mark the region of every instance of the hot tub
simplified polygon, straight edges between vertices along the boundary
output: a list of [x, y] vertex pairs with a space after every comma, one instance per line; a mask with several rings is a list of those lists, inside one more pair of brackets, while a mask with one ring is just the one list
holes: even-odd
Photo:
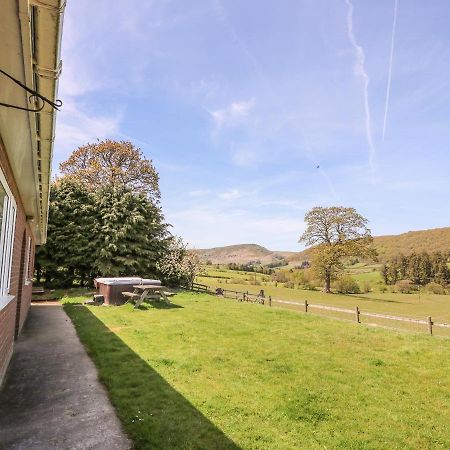
[[97, 278], [94, 280], [94, 284], [98, 291], [98, 295], [103, 295], [105, 305], [122, 305], [125, 301], [122, 292], [133, 292], [133, 285], [142, 284], [161, 285], [161, 280], [149, 279], [134, 277], [116, 277], [114, 278]]

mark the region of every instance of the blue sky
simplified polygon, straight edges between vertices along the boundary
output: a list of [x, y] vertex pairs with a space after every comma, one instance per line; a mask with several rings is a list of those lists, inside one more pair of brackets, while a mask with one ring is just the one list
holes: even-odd
[[449, 203], [450, 185], [450, 58], [449, 31], [450, 11], [447, 1], [391, 0], [270, 0], [136, 1], [76, 0], [67, 3], [62, 46], [63, 71], [58, 95], [65, 103], [57, 118], [54, 169], [79, 145], [105, 137], [132, 140], [154, 163], [159, 172], [164, 214], [175, 232], [196, 248], [242, 243], [258, 243], [274, 250], [299, 250], [298, 238], [304, 227], [303, 216], [312, 206], [351, 205], [368, 218], [374, 236], [450, 225]]

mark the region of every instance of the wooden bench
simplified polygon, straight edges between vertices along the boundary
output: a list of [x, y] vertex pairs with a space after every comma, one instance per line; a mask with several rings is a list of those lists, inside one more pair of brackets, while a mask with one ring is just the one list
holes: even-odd
[[128, 298], [127, 302], [130, 301], [135, 301], [134, 309], [138, 308], [144, 300], [154, 300], [158, 301], [161, 297], [166, 304], [170, 304], [169, 297], [175, 294], [170, 292], [165, 291], [166, 287], [165, 286], [149, 285], [133, 285], [134, 292], [122, 292], [122, 296], [123, 295]]
[[140, 294], [132, 292], [122, 292], [122, 294], [124, 297], [128, 297], [128, 300], [126, 301], [129, 301], [133, 299], [136, 299], [140, 297]]
[[40, 286], [37, 286], [32, 288], [32, 294], [35, 295], [43, 295], [45, 293], [44, 288]]

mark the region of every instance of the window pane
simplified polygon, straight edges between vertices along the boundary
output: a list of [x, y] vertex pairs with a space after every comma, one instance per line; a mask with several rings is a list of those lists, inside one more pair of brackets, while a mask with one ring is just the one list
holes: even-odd
[[0, 184], [0, 224], [4, 223], [3, 222], [4, 208], [5, 210], [4, 205], [6, 196], [6, 192], [3, 187], [1, 183]]
[[6, 249], [5, 241], [6, 227], [5, 220], [6, 222], [6, 202], [7, 196], [6, 192], [1, 183], [0, 184], [0, 295], [4, 295], [4, 278], [5, 264], [4, 264]]

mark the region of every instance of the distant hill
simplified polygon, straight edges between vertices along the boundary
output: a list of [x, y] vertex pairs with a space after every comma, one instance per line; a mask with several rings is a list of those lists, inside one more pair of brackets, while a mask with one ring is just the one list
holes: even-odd
[[[413, 252], [419, 253], [424, 251], [431, 252], [439, 251], [446, 252], [450, 252], [450, 227], [426, 230], [412, 231], [397, 235], [390, 235], [374, 237], [374, 245], [378, 252], [380, 261], [386, 260], [401, 253], [407, 255]], [[299, 263], [310, 258], [311, 254], [311, 250], [309, 249], [299, 252], [271, 251], [257, 244], [242, 244], [206, 249], [199, 249], [195, 251], [203, 262], [210, 261], [214, 264], [227, 264], [232, 262], [242, 264], [257, 261], [264, 265], [271, 263], [284, 258], [292, 264]]]
[[412, 231], [398, 235], [394, 235], [378, 236], [374, 238], [374, 243], [379, 254], [380, 260], [388, 259], [401, 253], [407, 255], [413, 252], [419, 253], [425, 251], [430, 253], [438, 251], [445, 252], [450, 252], [450, 227], [438, 228], [426, 230]]
[[[419, 253], [425, 251], [430, 253], [438, 251], [445, 252], [450, 252], [450, 227], [425, 230], [411, 231], [397, 235], [392, 235], [378, 236], [374, 237], [374, 245], [378, 253], [381, 262], [401, 254], [408, 255], [414, 252]], [[294, 259], [309, 259], [311, 255], [311, 250], [307, 249], [296, 254]]]
[[284, 258], [288, 258], [296, 254], [296, 252], [277, 252], [271, 251], [257, 244], [238, 244], [240, 245], [235, 245], [205, 249], [198, 249], [194, 250], [198, 255], [202, 262], [210, 261], [214, 264], [223, 264], [234, 263], [243, 264], [258, 261], [264, 265], [272, 263]]

